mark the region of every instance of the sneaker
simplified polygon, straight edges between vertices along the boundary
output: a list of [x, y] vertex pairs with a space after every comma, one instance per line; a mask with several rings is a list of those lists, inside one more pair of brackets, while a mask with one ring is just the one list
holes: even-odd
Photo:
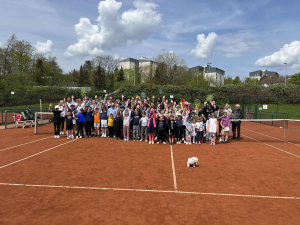
[[142, 139], [139, 141], [142, 142], [144, 140]]
[[199, 142], [199, 145], [201, 145], [201, 142]]
[[190, 145], [193, 143], [189, 142], [189, 146]]
[[225, 144], [227, 144], [227, 141], [222, 142]]
[[186, 146], [187, 145], [190, 143], [186, 142]]
[[57, 135], [55, 135], [54, 137], [56, 140], [57, 136]]
[[86, 134], [85, 138], [89, 138], [88, 137]]
[[210, 145], [212, 146], [213, 144], [211, 141]]
[[136, 141], [135, 137], [134, 139], [133, 137], [133, 141]]
[[149, 140], [149, 144], [152, 144], [151, 140], [150, 142]]
[[219, 142], [222, 142], [223, 141], [221, 137], [219, 140]]
[[100, 134], [99, 133], [98, 138], [100, 138]]
[[152, 141], [152, 144], [154, 144], [154, 141]]
[[198, 142], [195, 142], [196, 145], [198, 145]]
[[79, 136], [79, 138], [82, 138], [82, 136]]
[[214, 141], [213, 145], [215, 146], [216, 145]]
[[89, 135], [89, 138], [91, 138], [91, 135]]
[[62, 130], [61, 134], [64, 135], [64, 132]]
[[145, 142], [148, 142], [146, 138]]
[[157, 142], [158, 145], [160, 142]]
[[237, 142], [238, 141], [241, 139], [237, 138]]
[[68, 135], [67, 139], [71, 139], [70, 138]]
[[158, 138], [159, 137], [155, 137], [154, 140], [156, 141]]
[[57, 136], [58, 140], [60, 137], [58, 134]]
[[76, 136], [76, 139], [80, 138], [78, 137], [80, 136]]
[[163, 144], [166, 144], [166, 142], [163, 142]]
[[112, 137], [115, 138], [115, 135]]

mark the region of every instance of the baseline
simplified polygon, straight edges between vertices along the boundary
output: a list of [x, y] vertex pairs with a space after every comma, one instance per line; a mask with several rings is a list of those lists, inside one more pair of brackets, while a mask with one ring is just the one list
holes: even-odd
[[22, 144], [7, 148], [0, 150], [0, 152], [8, 150], [14, 148], [22, 146], [36, 142], [47, 139], [51, 137], [52, 137], [54, 136], [50, 136], [45, 138], [44, 138], [29, 142]]
[[299, 200], [300, 200], [300, 197], [276, 196], [256, 195], [233, 194], [220, 193], [216, 193], [196, 192], [174, 191], [159, 190], [135, 189], [112, 188], [89, 187], [77, 186], [66, 186], [46, 185], [25, 184], [7, 183], [0, 183], [0, 185], [5, 186], [13, 186], [32, 187], [53, 188], [75, 189], [96, 190], [104, 190], [121, 191], [142, 192], [166, 193], [184, 194], [205, 195], [223, 196], [238, 197], [260, 198], [278, 199]]
[[53, 147], [38, 153], [32, 155], [16, 161], [5, 165], [0, 167], [1, 170], [3, 168], [14, 164], [25, 160], [29, 158], [33, 157], [46, 152], [59, 147], [69, 143], [77, 140], [78, 139], [73, 139], [75, 140], [72, 140], [68, 142], [66, 142], [57, 146]]

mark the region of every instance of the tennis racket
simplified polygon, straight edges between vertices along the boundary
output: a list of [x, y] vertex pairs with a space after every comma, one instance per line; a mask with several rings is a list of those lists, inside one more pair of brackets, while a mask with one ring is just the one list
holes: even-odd
[[144, 91], [141, 92], [141, 97], [142, 99], [146, 99], [146, 92]]
[[196, 107], [197, 105], [198, 109], [199, 107], [201, 103], [202, 102], [198, 99], [195, 99], [194, 101]]
[[163, 89], [161, 88], [159, 88], [159, 94], [161, 95], [163, 91]]

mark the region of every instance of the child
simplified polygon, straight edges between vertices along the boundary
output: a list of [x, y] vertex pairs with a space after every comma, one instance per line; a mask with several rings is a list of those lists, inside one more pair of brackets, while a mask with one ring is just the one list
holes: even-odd
[[126, 110], [123, 121], [123, 129], [124, 137], [124, 141], [129, 141], [129, 136], [130, 120], [129, 114]]
[[176, 130], [177, 144], [181, 144], [182, 134], [182, 121], [181, 114], [177, 114], [176, 126]]
[[73, 134], [72, 136], [73, 124], [73, 118], [75, 117], [73, 113], [72, 115], [72, 111], [69, 109], [67, 113], [66, 112], [64, 118], [66, 118], [66, 125], [67, 135], [67, 139], [74, 138]]
[[107, 137], [107, 127], [108, 123], [107, 125], [108, 122], [107, 109], [106, 105], [103, 105], [102, 110], [101, 116], [100, 120], [101, 118], [101, 122], [102, 136], [100, 137]]
[[52, 103], [50, 103], [49, 106], [49, 111], [52, 112], [53, 112], [54, 116], [53, 123], [54, 121], [54, 126], [55, 134], [54, 138], [60, 138], [59, 134], [60, 128], [60, 115], [62, 111], [59, 111], [59, 107], [60, 109], [59, 105], [56, 105], [55, 107], [55, 111], [53, 110], [51, 110]]
[[154, 110], [152, 109], [149, 114], [148, 127], [149, 140], [149, 144], [154, 144], [154, 136], [156, 125], [156, 118]]
[[120, 139], [121, 137], [121, 135], [122, 121], [121, 116], [119, 111], [116, 115], [116, 117], [114, 121], [114, 125], [116, 140]]
[[222, 131], [222, 139], [224, 144], [227, 144], [228, 137], [230, 124], [230, 116], [229, 118], [227, 112], [224, 112], [224, 113], [223, 117], [221, 121]]
[[139, 134], [140, 120], [139, 109], [135, 109], [135, 115], [134, 113], [132, 120], [133, 118], [133, 140], [135, 141], [139, 139]]
[[175, 118], [173, 114], [170, 116], [169, 127], [169, 143], [170, 145], [174, 145], [174, 138], [176, 126]]
[[112, 139], [114, 134], [114, 120], [113, 115], [111, 112], [110, 115], [108, 119], [108, 131], [109, 139]]
[[202, 140], [203, 134], [203, 119], [202, 117], [198, 117], [197, 119], [196, 128], [196, 144], [199, 144], [200, 145]]
[[86, 134], [85, 138], [89, 138], [87, 137], [91, 138], [91, 132], [93, 121], [93, 115], [92, 108], [90, 107], [88, 107], [88, 111], [86, 115]]
[[183, 111], [182, 116], [182, 131], [184, 143], [186, 143], [185, 136], [185, 132], [186, 122], [188, 117], [187, 112], [189, 111]]
[[195, 117], [192, 117], [192, 127], [193, 129], [191, 133], [191, 138], [192, 138], [191, 142], [194, 144], [195, 144], [196, 134], [196, 128], [195, 130], [196, 126]]
[[95, 128], [94, 133], [94, 137], [96, 137], [96, 132], [97, 134], [99, 139], [100, 135], [100, 116], [99, 107], [97, 106], [95, 107], [94, 108], [94, 130]]
[[83, 134], [84, 119], [83, 110], [84, 109], [80, 108], [79, 113], [77, 115], [77, 134], [76, 138], [82, 138]]
[[186, 123], [186, 145], [191, 144], [191, 135], [193, 128], [191, 121], [191, 119], [189, 116]]
[[163, 144], [167, 144], [166, 143], [164, 139], [164, 132], [165, 126], [164, 117], [161, 115], [159, 118], [158, 128], [159, 136], [159, 141], [156, 143], [159, 144], [161, 142], [163, 142]]
[[148, 128], [147, 126], [148, 122], [148, 118], [146, 114], [147, 114], [146, 111], [144, 111], [142, 112], [141, 125], [141, 141], [140, 139], [141, 143], [143, 140], [143, 136], [145, 136], [145, 142], [147, 142], [148, 134]]
[[164, 123], [165, 121], [165, 125], [164, 132], [165, 138], [164, 138], [166, 143], [168, 143], [169, 137], [168, 139], [169, 133], [169, 116], [166, 112], [164, 117], [165, 117]]
[[217, 119], [215, 118], [215, 114], [213, 111], [211, 114], [211, 117], [208, 122], [208, 131], [210, 135], [211, 142], [210, 145], [215, 145], [215, 141], [217, 132], [218, 132]]

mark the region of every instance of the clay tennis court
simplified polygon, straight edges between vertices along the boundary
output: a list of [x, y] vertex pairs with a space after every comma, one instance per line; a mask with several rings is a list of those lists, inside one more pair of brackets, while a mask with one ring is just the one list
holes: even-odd
[[[287, 142], [283, 144], [283, 129], [262, 124], [247, 125], [242, 123], [241, 141], [230, 141], [227, 145], [219, 144], [211, 147], [207, 142], [200, 145], [150, 145], [144, 142], [128, 142], [99, 138], [66, 140], [66, 137], [59, 139], [53, 139], [52, 124], [40, 127], [39, 134], [34, 135], [34, 128], [1, 130], [0, 169], [0, 224], [7, 224], [300, 224], [300, 158], [299, 127], [296, 123], [291, 125], [290, 129], [285, 129]], [[186, 168], [187, 159], [193, 156], [199, 157], [199, 168]]]

